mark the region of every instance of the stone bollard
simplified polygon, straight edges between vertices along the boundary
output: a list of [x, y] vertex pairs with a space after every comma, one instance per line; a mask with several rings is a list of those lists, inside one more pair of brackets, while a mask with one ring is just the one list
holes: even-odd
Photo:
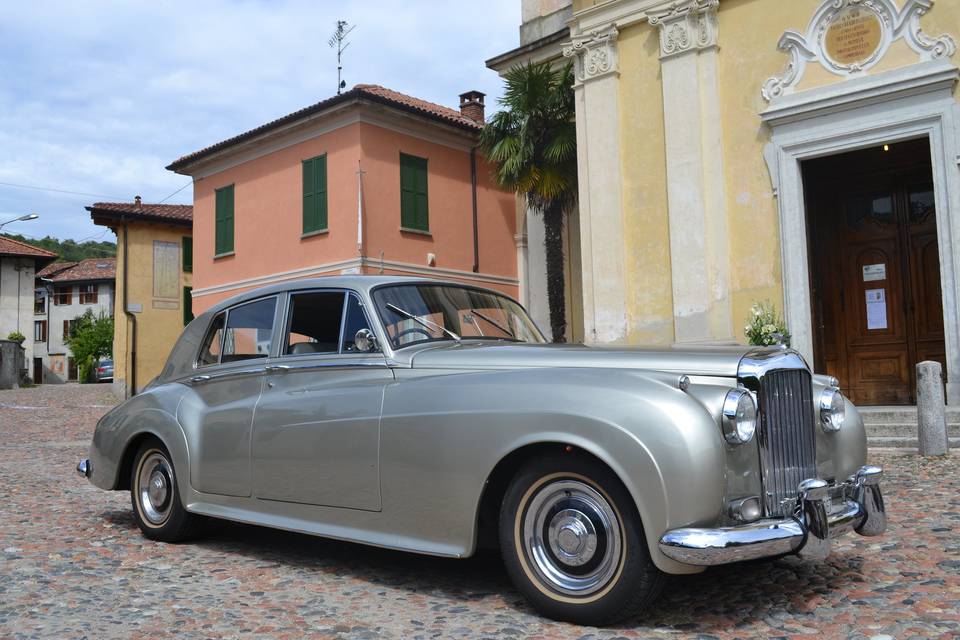
[[941, 365], [937, 362], [925, 361], [917, 364], [917, 398], [919, 441], [919, 453], [924, 456], [941, 456], [948, 454], [948, 443], [946, 421], [946, 413]]

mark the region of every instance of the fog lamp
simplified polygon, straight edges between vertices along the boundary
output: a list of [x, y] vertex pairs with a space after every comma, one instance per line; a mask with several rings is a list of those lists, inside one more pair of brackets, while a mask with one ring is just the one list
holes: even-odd
[[748, 523], [758, 520], [762, 515], [760, 499], [756, 496], [732, 500], [729, 504], [729, 515], [734, 519], [738, 521]]
[[748, 443], [753, 437], [756, 430], [757, 416], [757, 408], [752, 394], [742, 389], [736, 389], [728, 392], [724, 402], [722, 419], [724, 436], [727, 442], [738, 445]]
[[827, 387], [822, 393], [820, 397], [820, 418], [822, 427], [825, 432], [836, 432], [841, 428], [845, 419], [845, 402], [843, 396], [837, 387]]

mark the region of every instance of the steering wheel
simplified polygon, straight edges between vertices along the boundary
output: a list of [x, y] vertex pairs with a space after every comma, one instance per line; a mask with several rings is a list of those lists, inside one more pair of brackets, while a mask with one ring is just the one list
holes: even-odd
[[399, 343], [402, 338], [407, 335], [412, 333], [416, 333], [423, 334], [428, 339], [432, 339], [433, 337], [428, 331], [423, 328], [419, 327], [412, 327], [397, 333], [397, 335], [393, 338]]

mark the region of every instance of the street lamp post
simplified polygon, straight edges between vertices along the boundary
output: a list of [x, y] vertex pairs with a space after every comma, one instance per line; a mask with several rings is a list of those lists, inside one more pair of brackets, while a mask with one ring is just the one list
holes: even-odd
[[0, 230], [6, 225], [14, 222], [23, 221], [27, 221], [36, 219], [40, 216], [35, 213], [31, 213], [14, 218], [6, 221], [0, 224]]

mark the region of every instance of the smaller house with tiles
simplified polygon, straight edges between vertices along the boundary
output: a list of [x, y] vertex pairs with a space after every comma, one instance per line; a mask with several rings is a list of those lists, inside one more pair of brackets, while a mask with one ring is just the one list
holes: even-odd
[[30, 336], [34, 312], [34, 281], [36, 272], [57, 258], [55, 253], [0, 235], [0, 339], [5, 339], [11, 332], [18, 332], [27, 338], [22, 344], [25, 350], [25, 366], [29, 376], [33, 377], [34, 357], [34, 342]]
[[94, 258], [75, 262], [56, 262], [48, 265], [36, 274], [34, 297], [33, 339], [34, 348], [33, 383], [60, 383], [78, 380], [77, 364], [66, 343], [73, 330], [77, 318], [90, 310], [96, 316], [113, 316], [116, 272], [116, 258]]

